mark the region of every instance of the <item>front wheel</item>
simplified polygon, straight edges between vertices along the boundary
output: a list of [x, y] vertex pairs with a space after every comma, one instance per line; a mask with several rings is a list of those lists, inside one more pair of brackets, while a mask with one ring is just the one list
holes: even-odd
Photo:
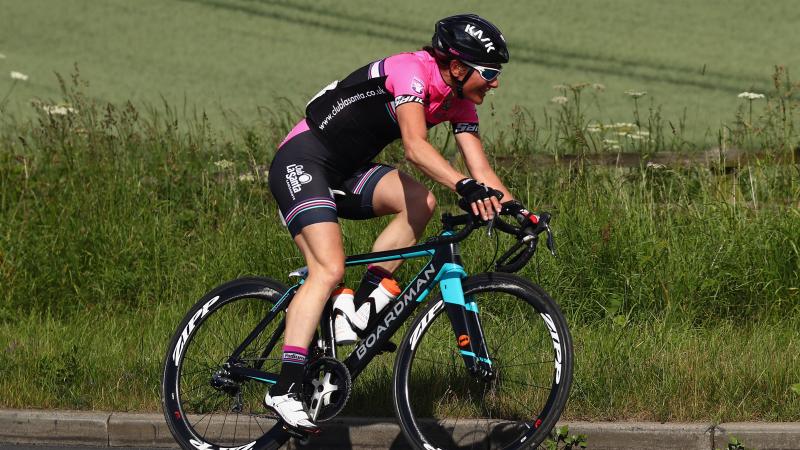
[[493, 375], [490, 379], [470, 373], [466, 367], [440, 296], [432, 301], [415, 319], [404, 338], [395, 363], [394, 394], [396, 413], [406, 438], [416, 449], [520, 449], [536, 447], [545, 439], [563, 411], [568, 397], [573, 372], [573, 348], [566, 322], [557, 305], [541, 288], [516, 275], [501, 273], [488, 273], [465, 278], [462, 283], [465, 297], [476, 302]]

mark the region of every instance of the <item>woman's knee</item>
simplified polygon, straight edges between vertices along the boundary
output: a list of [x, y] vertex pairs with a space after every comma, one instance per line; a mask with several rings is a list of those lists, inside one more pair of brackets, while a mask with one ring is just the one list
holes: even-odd
[[338, 223], [330, 222], [321, 222], [305, 226], [300, 233], [295, 236], [295, 241], [303, 254], [309, 271], [309, 279], [316, 283], [321, 283], [330, 287], [334, 286], [342, 280], [344, 275], [345, 258], [341, 235]]
[[434, 194], [425, 187], [421, 185], [411, 194], [405, 203], [408, 214], [418, 217], [425, 218], [425, 220], [429, 220], [432, 216], [437, 205], [437, 202]]
[[343, 280], [345, 272], [344, 260], [339, 260], [335, 261], [326, 261], [313, 267], [309, 267], [309, 278], [317, 282], [322, 283], [329, 287], [333, 288]]
[[425, 199], [425, 204], [427, 208], [426, 211], [429, 217], [432, 216], [435, 210], [437, 205], [437, 201], [434, 195], [431, 191], [428, 191], [426, 196]]

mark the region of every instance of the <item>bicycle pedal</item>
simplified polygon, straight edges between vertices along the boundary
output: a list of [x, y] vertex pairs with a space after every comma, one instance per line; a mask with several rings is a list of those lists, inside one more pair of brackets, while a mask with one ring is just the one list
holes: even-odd
[[321, 433], [321, 429], [317, 428], [313, 430], [295, 428], [287, 425], [286, 423], [282, 423], [282, 428], [291, 436], [301, 441], [304, 445], [307, 444], [310, 437], [319, 435]]
[[397, 349], [397, 345], [391, 341], [387, 341], [380, 350], [378, 354], [390, 353], [394, 353]]

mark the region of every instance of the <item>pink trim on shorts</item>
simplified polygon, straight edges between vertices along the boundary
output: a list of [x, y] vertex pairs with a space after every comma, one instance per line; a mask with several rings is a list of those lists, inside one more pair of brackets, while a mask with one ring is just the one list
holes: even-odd
[[304, 117], [300, 122], [298, 122], [281, 143], [278, 148], [282, 147], [285, 143], [297, 135], [310, 129], [307, 122]]

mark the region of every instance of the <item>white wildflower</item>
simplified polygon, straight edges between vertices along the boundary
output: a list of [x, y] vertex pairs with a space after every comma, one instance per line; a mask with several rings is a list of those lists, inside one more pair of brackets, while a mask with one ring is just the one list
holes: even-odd
[[655, 163], [651, 161], [648, 161], [646, 165], [647, 168], [657, 170], [665, 169], [667, 167], [664, 165], [659, 163]]
[[627, 137], [634, 140], [641, 140], [645, 138], [645, 137], [637, 133], [633, 134], [629, 134]]
[[613, 145], [618, 144], [618, 141], [613, 139], [604, 139], [603, 142], [603, 144], [609, 145]]
[[10, 73], [10, 77], [14, 80], [22, 81], [26, 81], [30, 78], [28, 76], [20, 72], [15, 71], [11, 71]]
[[223, 170], [230, 168], [234, 166], [234, 163], [230, 161], [226, 160], [222, 160], [216, 161], [214, 164], [218, 167]]
[[610, 129], [615, 130], [620, 134], [624, 135], [638, 130], [638, 126], [633, 123], [629, 123], [619, 122], [609, 126]]
[[605, 91], [606, 87], [604, 84], [598, 83], [594, 83], [593, 85], [592, 83], [592, 88], [598, 91]]
[[649, 137], [650, 133], [650, 132], [644, 130], [640, 130], [635, 133], [638, 135], [644, 137]]
[[645, 91], [639, 91], [630, 90], [623, 92], [626, 94], [636, 99], [640, 98], [646, 95], [648, 93]]
[[744, 98], [750, 100], [761, 99], [765, 98], [765, 95], [757, 93], [747, 92], [743, 92], [739, 94], [738, 93], [738, 98]]
[[47, 114], [52, 115], [62, 115], [73, 114], [77, 112], [74, 108], [64, 105], [43, 105], [42, 108]]
[[587, 125], [587, 131], [591, 133], [598, 133], [603, 131], [603, 125], [601, 124], [591, 124]]
[[563, 105], [567, 103], [568, 102], [568, 98], [564, 96], [558, 96], [554, 97], [550, 100], [551, 102], [559, 105]]
[[555, 90], [565, 90], [569, 87], [563, 84], [557, 84], [552, 86], [552, 88]]
[[255, 181], [255, 176], [252, 174], [249, 173], [245, 174], [241, 174], [238, 179], [240, 180], [238, 181], [251, 182]]

